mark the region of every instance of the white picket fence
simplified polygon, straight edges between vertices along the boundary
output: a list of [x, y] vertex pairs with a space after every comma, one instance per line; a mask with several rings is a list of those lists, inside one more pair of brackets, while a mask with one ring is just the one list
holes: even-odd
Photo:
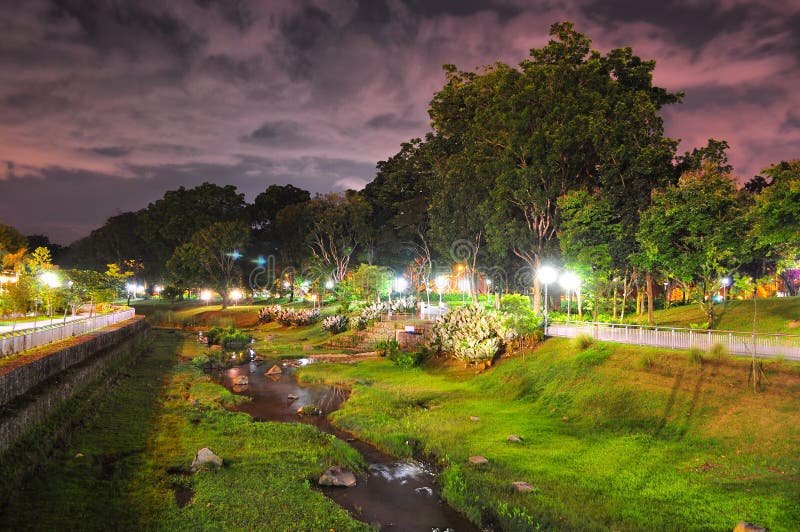
[[601, 341], [651, 346], [675, 349], [685, 349], [698, 348], [705, 351], [718, 344], [724, 347], [729, 354], [752, 356], [754, 351], [757, 357], [764, 358], [782, 357], [787, 359], [800, 360], [800, 335], [794, 335], [774, 333], [754, 333], [647, 326], [591, 322], [571, 322], [550, 322], [545, 332], [549, 336], [573, 338], [585, 334]]
[[29, 329], [12, 333], [7, 333], [0, 335], [0, 358], [64, 339], [84, 334], [113, 324], [132, 319], [135, 314], [135, 309], [128, 309], [100, 315], [89, 318], [74, 320], [63, 324], [58, 322], [32, 330]]

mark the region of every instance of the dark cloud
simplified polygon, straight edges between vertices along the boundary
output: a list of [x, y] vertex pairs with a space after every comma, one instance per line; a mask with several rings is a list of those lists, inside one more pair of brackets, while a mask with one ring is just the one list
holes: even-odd
[[251, 198], [271, 184], [292, 184], [317, 192], [359, 187], [374, 176], [376, 162], [396, 153], [401, 143], [428, 131], [427, 103], [445, 81], [440, 65], [451, 62], [466, 70], [500, 60], [515, 65], [533, 48], [546, 44], [551, 23], [570, 19], [601, 50], [630, 45], [639, 56], [656, 60], [655, 83], [672, 91], [686, 91], [685, 103], [664, 110], [667, 135], [682, 139], [681, 152], [705, 143], [709, 137], [729, 140], [735, 170], [746, 178], [773, 162], [800, 156], [800, 80], [800, 0], [667, 0], [658, 3], [615, 0], [436, 0], [176, 0], [168, 2], [121, 0], [0, 0], [0, 73], [0, 218], [28, 233], [44, 233], [63, 243], [83, 235], [117, 212], [142, 208], [168, 190], [209, 181], [235, 185]]
[[289, 121], [275, 121], [265, 123], [255, 130], [248, 134], [241, 137], [241, 142], [275, 146], [281, 146], [302, 148], [302, 143], [308, 143], [309, 139], [302, 132], [301, 125], [295, 122]]
[[129, 154], [132, 150], [128, 147], [116, 146], [109, 146], [107, 147], [99, 147], [91, 148], [90, 151], [99, 155], [107, 157], [122, 157]]
[[377, 129], [419, 130], [425, 127], [425, 122], [422, 120], [412, 120], [403, 118], [393, 113], [382, 113], [384, 114], [375, 115], [367, 121], [365, 125], [370, 128]]

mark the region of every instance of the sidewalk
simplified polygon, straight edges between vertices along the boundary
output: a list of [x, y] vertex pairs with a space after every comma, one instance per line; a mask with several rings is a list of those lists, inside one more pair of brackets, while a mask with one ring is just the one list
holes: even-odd
[[[45, 316], [40, 316], [37, 320], [33, 320], [21, 322], [17, 322], [15, 326], [9, 325], [0, 326], [0, 334], [8, 333], [13, 331], [18, 332], [25, 330], [34, 329], [34, 323], [37, 329], [46, 326], [50, 325], [51, 321], [49, 317]], [[64, 323], [64, 319], [63, 315], [53, 315], [52, 324], [56, 325]], [[83, 319], [89, 316], [80, 315], [73, 317], [69, 314], [65, 320], [69, 322], [74, 320]]]

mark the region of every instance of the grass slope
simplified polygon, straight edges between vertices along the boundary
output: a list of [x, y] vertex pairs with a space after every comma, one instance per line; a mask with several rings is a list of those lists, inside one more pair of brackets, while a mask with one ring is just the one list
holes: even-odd
[[[756, 331], [761, 332], [774, 332], [792, 334], [800, 334], [800, 297], [759, 299], [755, 303], [757, 316]], [[715, 313], [718, 317], [716, 329], [720, 330], [741, 331], [753, 331], [754, 300], [730, 300], [715, 306]], [[654, 317], [656, 324], [665, 326], [689, 328], [690, 324], [704, 323], [706, 319], [699, 306], [695, 303], [654, 311]], [[647, 314], [633, 318], [640, 323], [647, 323]]]
[[[153, 331], [154, 346], [99, 402], [78, 433], [38, 467], [37, 473], [26, 480], [0, 516], [0, 528], [51, 530], [82, 529], [235, 530], [368, 530], [325, 496], [311, 488], [310, 481], [332, 463], [359, 467], [360, 457], [346, 445], [310, 426], [252, 422], [249, 415], [225, 411], [223, 405], [237, 399], [187, 362], [178, 363], [178, 357], [193, 357], [201, 352], [193, 338], [176, 332]], [[185, 474], [196, 451], [207, 445], [225, 460], [222, 469], [190, 475]], [[187, 506], [179, 509], [172, 494], [175, 487], [192, 490], [195, 496]]]
[[[450, 365], [403, 371], [386, 361], [370, 361], [351, 366], [315, 365], [302, 369], [304, 380], [353, 383], [353, 393], [343, 409], [332, 414], [334, 423], [398, 455], [416, 450], [441, 459], [446, 498], [478, 523], [510, 530], [545, 528], [593, 530], [730, 530], [739, 520], [751, 521], [774, 530], [793, 530], [800, 521], [800, 425], [796, 405], [800, 395], [800, 368], [781, 361], [767, 366], [769, 383], [762, 394], [747, 392], [746, 362], [723, 358], [692, 365], [683, 354], [629, 346], [595, 345], [581, 351], [565, 340], [552, 339], [524, 358], [507, 359], [491, 371], [478, 375]], [[536, 488], [531, 493], [514, 493], [511, 488], [512, 481], [526, 481]], [[477, 453], [489, 459], [487, 467], [470, 466], [466, 458]], [[510, 433], [524, 438], [521, 444], [506, 440]]]

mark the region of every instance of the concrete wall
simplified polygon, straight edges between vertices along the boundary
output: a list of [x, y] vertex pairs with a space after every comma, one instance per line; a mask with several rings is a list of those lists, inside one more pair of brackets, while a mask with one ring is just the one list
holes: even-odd
[[29, 363], [0, 375], [0, 454], [5, 451], [30, 430], [44, 421], [59, 406], [115, 367], [136, 356], [141, 348], [142, 332], [148, 328], [143, 318], [136, 319], [78, 338], [78, 344], [60, 349], [53, 345], [54, 350]]

